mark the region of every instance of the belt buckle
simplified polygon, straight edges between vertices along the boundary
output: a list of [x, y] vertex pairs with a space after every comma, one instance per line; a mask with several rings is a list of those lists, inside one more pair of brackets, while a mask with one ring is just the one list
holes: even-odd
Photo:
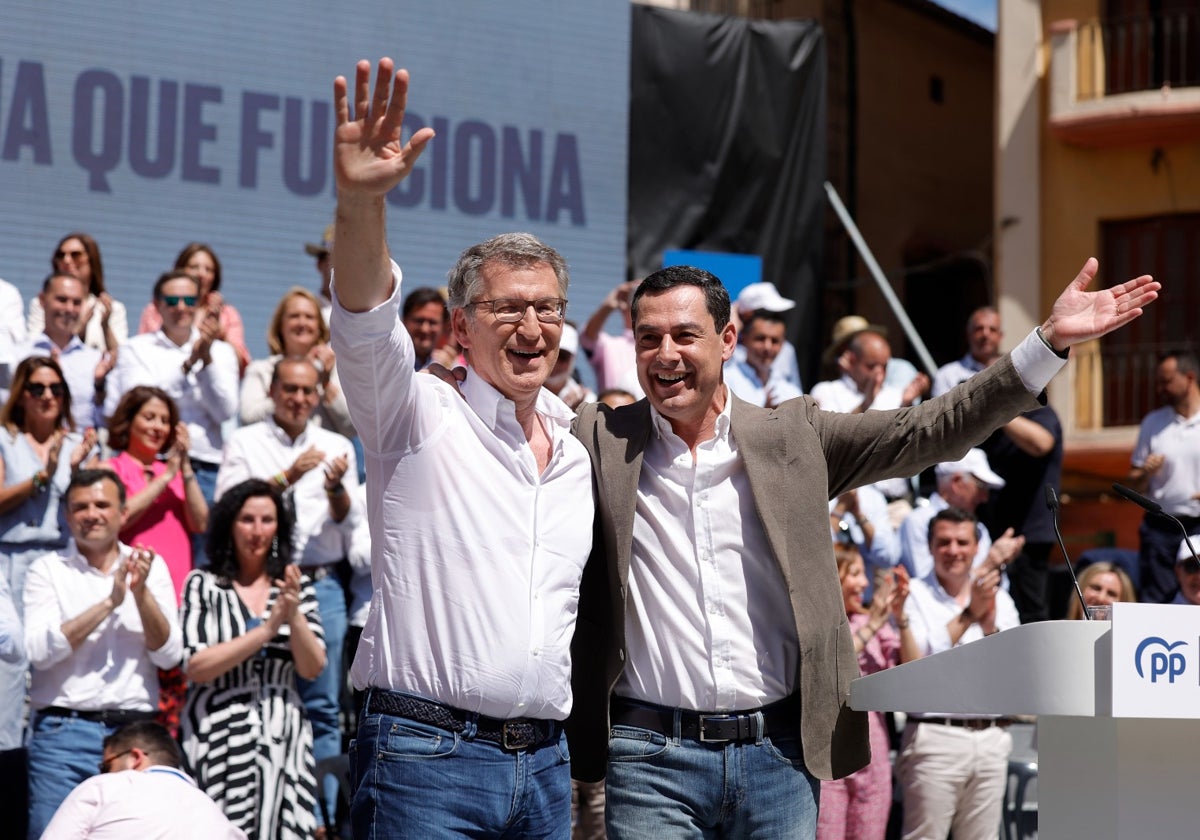
[[[527, 736], [523, 740], [518, 733], [521, 726], [531, 726], [527, 723], [520, 723], [509, 721], [504, 721], [501, 726], [501, 744], [504, 749], [509, 750], [518, 750], [526, 748], [532, 744]], [[513, 729], [512, 739], [510, 742], [510, 725]]]
[[727, 743], [735, 739], [725, 737], [715, 737], [711, 738], [707, 737], [705, 727], [708, 722], [736, 721], [737, 716], [726, 714], [724, 715], [698, 715], [698, 734], [700, 742], [709, 743]]

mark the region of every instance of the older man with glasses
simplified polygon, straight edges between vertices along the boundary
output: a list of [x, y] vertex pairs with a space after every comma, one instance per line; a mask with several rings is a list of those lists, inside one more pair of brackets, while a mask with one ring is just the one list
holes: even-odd
[[402, 147], [399, 137], [409, 79], [384, 58], [371, 97], [369, 63], [358, 63], [352, 91], [344, 78], [335, 81], [335, 165], [338, 187], [334, 259], [332, 339], [352, 417], [365, 445], [374, 596], [350, 674], [355, 686], [368, 692], [352, 754], [358, 781], [351, 806], [356, 836], [569, 838], [571, 786], [563, 722], [571, 708], [570, 653], [580, 578], [591, 544], [594, 511], [591, 472], [584, 447], [569, 433], [573, 413], [543, 387], [558, 357], [569, 283], [565, 260], [530, 234], [502, 234], [465, 250], [451, 272], [448, 290], [453, 332], [470, 363], [460, 395], [453, 386], [415, 371], [415, 346], [400, 320], [401, 271], [387, 254], [384, 195], [407, 175], [433, 132], [422, 128]]

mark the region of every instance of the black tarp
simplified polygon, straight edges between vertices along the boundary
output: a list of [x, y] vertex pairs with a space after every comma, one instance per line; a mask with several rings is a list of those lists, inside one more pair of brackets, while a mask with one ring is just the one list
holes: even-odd
[[763, 276], [799, 305], [789, 316], [789, 334], [797, 348], [802, 373], [813, 371], [814, 341], [796, 338], [813, 335], [817, 323], [824, 217], [826, 64], [824, 32], [814, 20], [769, 21], [673, 10], [634, 4], [632, 10], [628, 233], [630, 270], [635, 278], [660, 268], [664, 250], [678, 248], [760, 255], [763, 261]]

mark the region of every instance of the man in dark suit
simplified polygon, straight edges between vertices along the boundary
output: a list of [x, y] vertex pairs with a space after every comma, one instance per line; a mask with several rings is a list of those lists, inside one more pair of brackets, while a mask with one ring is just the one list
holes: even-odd
[[1071, 344], [1104, 334], [1134, 319], [1159, 287], [1147, 276], [1095, 294], [1084, 291], [1098, 268], [1091, 259], [1056, 303], [1050, 318], [1008, 356], [951, 393], [913, 408], [853, 415], [824, 412], [809, 398], [792, 399], [771, 410], [754, 407], [727, 393], [721, 372], [737, 341], [721, 281], [696, 267], [670, 267], [648, 277], [634, 295], [632, 307], [639, 379], [648, 399], [619, 410], [588, 405], [576, 420], [576, 431], [592, 458], [598, 491], [595, 545], [582, 581], [573, 656], [574, 710], [568, 724], [575, 777], [591, 781], [607, 773], [609, 837], [814, 836], [820, 778], [837, 778], [859, 769], [869, 758], [865, 716], [848, 708], [849, 683], [859, 675], [832, 554], [827, 499], [854, 487], [892, 477], [910, 476], [936, 461], [957, 459], [1007, 419], [1036, 406], [1035, 396], [1062, 366]]

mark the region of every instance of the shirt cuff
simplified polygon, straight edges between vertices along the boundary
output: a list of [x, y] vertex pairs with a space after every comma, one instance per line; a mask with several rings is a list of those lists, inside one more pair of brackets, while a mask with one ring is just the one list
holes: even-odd
[[1066, 365], [1066, 361], [1053, 352], [1032, 330], [1023, 341], [1015, 347], [1011, 353], [1012, 362], [1023, 383], [1030, 392], [1036, 395], [1046, 388], [1055, 375]]
[[370, 343], [381, 334], [390, 334], [395, 326], [399, 311], [401, 299], [402, 271], [393, 259], [390, 263], [393, 280], [393, 291], [391, 297], [372, 309], [365, 312], [350, 312], [342, 307], [336, 293], [336, 278], [331, 280], [330, 295], [332, 304], [331, 325], [346, 321], [347, 327], [338, 331], [339, 339], [347, 345], [365, 344]]

